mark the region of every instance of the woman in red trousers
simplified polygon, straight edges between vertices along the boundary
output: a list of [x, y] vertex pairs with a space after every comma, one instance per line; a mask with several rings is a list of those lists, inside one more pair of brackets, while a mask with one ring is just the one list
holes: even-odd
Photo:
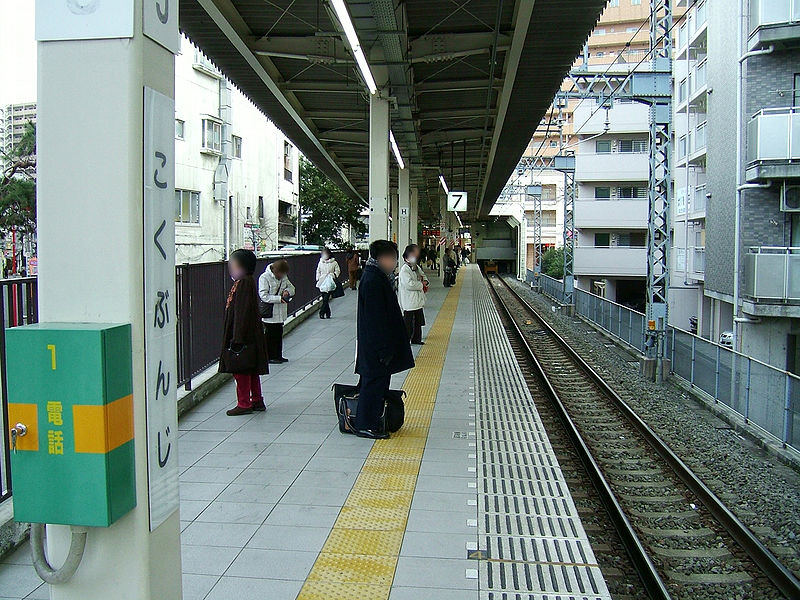
[[260, 375], [268, 374], [268, 359], [264, 334], [259, 313], [257, 289], [253, 276], [256, 266], [256, 256], [252, 251], [240, 249], [232, 253], [229, 262], [229, 273], [234, 282], [227, 299], [224, 326], [223, 342], [219, 364], [219, 372], [233, 374], [237, 389], [237, 406], [227, 411], [228, 416], [244, 415], [266, 410], [261, 389]]

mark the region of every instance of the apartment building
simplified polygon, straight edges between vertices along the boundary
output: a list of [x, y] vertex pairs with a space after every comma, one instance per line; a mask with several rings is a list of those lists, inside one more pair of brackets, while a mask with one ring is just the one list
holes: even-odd
[[647, 268], [646, 241], [648, 221], [649, 137], [649, 110], [647, 106], [627, 100], [615, 99], [611, 107], [599, 105], [596, 101], [587, 99], [575, 108], [576, 135], [576, 161], [575, 172], [576, 194], [574, 216], [576, 233], [574, 263], [575, 286], [639, 310], [644, 306]]
[[[699, 2], [690, 2], [683, 19], [677, 26], [675, 59], [673, 63], [674, 82], [673, 123], [674, 144], [673, 151], [673, 182], [671, 276], [669, 296], [669, 320], [674, 326], [696, 332], [708, 338], [711, 334], [711, 307], [713, 299], [704, 295], [706, 230], [706, 208], [711, 195], [707, 179], [709, 164], [709, 90], [714, 91], [709, 82], [709, 70], [714, 69], [718, 77], [727, 71], [735, 76], [736, 70], [735, 63], [709, 53], [709, 31], [719, 34], [717, 29], [735, 25], [735, 20], [715, 21], [709, 26], [709, 5], [713, 0], [704, 0]], [[717, 158], [726, 159], [731, 152], [730, 140], [723, 152], [717, 152]], [[733, 314], [724, 319], [717, 318], [728, 327]], [[735, 119], [734, 124], [731, 140], [735, 140]], [[735, 103], [728, 114], [735, 114]], [[729, 177], [735, 181], [735, 170]], [[730, 53], [735, 56], [735, 38], [734, 47]]]
[[[714, 340], [729, 339], [734, 331], [738, 350], [780, 368], [800, 373], [800, 204], [800, 0], [709, 0], [689, 2], [689, 15], [694, 15], [694, 26], [687, 20], [685, 46], [689, 56], [678, 62], [689, 63], [685, 87], [676, 76], [676, 98], [684, 94], [689, 113], [685, 147], [679, 143], [675, 152], [687, 154], [689, 174], [676, 177], [676, 199], [688, 195], [689, 236], [685, 236], [686, 222], [677, 218], [683, 201], [676, 201], [673, 257], [683, 251], [690, 253], [685, 287], [676, 269], [671, 290], [671, 322], [683, 327], [688, 314], [680, 312], [681, 294], [694, 294], [699, 334]], [[693, 166], [699, 141], [706, 141], [705, 164]], [[737, 33], [742, 36], [743, 78], [738, 77]], [[737, 123], [737, 87], [742, 86], [742, 120]], [[741, 160], [737, 163], [737, 125], [741, 128]], [[702, 274], [692, 265], [702, 253]], [[739, 33], [738, 14], [745, 14], [744, 27]], [[737, 194], [737, 169], [740, 182], [747, 187]], [[678, 194], [679, 187], [689, 189], [688, 194]], [[692, 41], [706, 39], [707, 47]]]
[[10, 104], [0, 108], [0, 147], [5, 154], [9, 154], [19, 142], [23, 135], [25, 130], [25, 125], [29, 122], [35, 124], [36, 120], [36, 102], [28, 102], [26, 103]]
[[175, 123], [176, 169], [176, 259], [178, 263], [215, 261], [226, 257], [230, 250], [243, 247], [262, 252], [276, 249], [285, 244], [298, 242], [299, 166], [297, 149], [258, 108], [227, 80], [188, 39], [182, 38], [180, 55], [176, 57]]

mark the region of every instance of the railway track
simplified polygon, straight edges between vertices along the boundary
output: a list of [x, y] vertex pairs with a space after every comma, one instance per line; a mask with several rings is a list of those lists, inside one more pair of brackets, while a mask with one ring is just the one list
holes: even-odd
[[536, 379], [528, 383], [544, 390], [551, 403], [547, 410], [553, 417], [547, 427], [560, 427], [573, 446], [570, 452], [578, 455], [587, 475], [609, 518], [648, 596], [655, 599], [743, 599], [800, 598], [800, 582], [708, 488], [568, 344], [501, 277], [488, 277], [492, 294], [519, 361], [527, 369], [526, 376]]

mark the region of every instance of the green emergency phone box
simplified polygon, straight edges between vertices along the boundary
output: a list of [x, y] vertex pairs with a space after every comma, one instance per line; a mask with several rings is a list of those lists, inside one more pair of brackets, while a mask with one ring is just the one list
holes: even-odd
[[15, 520], [22, 522], [91, 526], [109, 526], [136, 505], [135, 483], [131, 329], [129, 325], [66, 323], [41, 323], [6, 330], [8, 409], [11, 440], [11, 468]]

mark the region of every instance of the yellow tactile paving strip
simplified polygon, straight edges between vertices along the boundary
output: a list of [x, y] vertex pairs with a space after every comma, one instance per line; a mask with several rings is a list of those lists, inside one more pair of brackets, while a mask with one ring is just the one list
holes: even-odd
[[417, 365], [408, 375], [403, 387], [407, 394], [404, 427], [388, 440], [376, 441], [297, 599], [304, 600], [387, 600], [391, 589], [430, 424], [458, 304], [461, 281], [461, 277], [448, 294], [417, 358]]

